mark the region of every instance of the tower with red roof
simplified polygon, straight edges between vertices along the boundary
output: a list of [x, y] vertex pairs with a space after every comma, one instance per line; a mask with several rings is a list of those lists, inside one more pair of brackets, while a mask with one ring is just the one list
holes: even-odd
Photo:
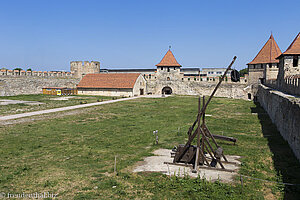
[[281, 51], [276, 42], [272, 34], [271, 35], [268, 40], [256, 56], [251, 62], [246, 65], [248, 65], [249, 75], [249, 84], [257, 84], [272, 79], [276, 79], [278, 74], [278, 65], [279, 61], [276, 59], [281, 53]]
[[277, 81], [277, 85], [278, 83], [279, 87], [283, 87], [284, 83], [287, 82], [291, 82], [295, 81], [300, 82], [300, 35], [300, 31], [298, 34], [290, 45], [285, 52], [280, 55], [277, 59], [279, 59], [279, 71]]

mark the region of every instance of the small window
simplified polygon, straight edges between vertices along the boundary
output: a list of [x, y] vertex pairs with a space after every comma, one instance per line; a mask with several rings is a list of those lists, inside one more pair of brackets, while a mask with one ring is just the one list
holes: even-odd
[[188, 78], [188, 81], [190, 81], [190, 78]]
[[163, 67], [161, 67], [161, 70], [163, 70]]
[[298, 67], [298, 60], [299, 62], [298, 56], [294, 56], [293, 59], [293, 67]]
[[272, 68], [272, 63], [269, 63], [269, 68]]
[[174, 70], [176, 70], [176, 67], [174, 67]]
[[170, 77], [167, 77], [167, 81], [170, 81]]
[[167, 71], [168, 72], [170, 72], [170, 68], [168, 66]]

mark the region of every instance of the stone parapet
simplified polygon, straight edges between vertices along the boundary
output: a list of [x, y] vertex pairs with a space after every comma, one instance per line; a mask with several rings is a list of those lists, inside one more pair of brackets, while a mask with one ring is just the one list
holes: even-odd
[[257, 98], [259, 103], [266, 111], [282, 136], [288, 142], [296, 157], [300, 160], [300, 102], [300, 97], [292, 96], [271, 88], [263, 85], [259, 85], [257, 94]]
[[39, 77], [67, 77], [65, 78], [72, 77], [70, 78], [74, 77], [74, 73], [73, 72], [49, 71], [28, 71], [20, 70], [22, 71], [16, 70], [1, 70], [0, 72], [0, 76], [9, 76], [16, 77], [20, 76], [24, 77], [30, 77], [34, 76]]

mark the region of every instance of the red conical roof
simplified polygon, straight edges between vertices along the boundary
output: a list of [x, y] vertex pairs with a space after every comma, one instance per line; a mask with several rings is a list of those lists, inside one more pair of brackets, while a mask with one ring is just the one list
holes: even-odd
[[155, 66], [174, 66], [181, 67], [181, 66], [176, 60], [171, 50], [168, 50], [164, 57], [163, 58], [160, 62], [160, 63]]
[[270, 37], [263, 47], [252, 61], [249, 63], [247, 64], [254, 64], [271, 63], [278, 63], [279, 61], [275, 59], [282, 53], [275, 40], [272, 34], [271, 35]]
[[291, 44], [283, 54], [285, 55], [288, 54], [300, 54], [300, 31], [294, 40]]

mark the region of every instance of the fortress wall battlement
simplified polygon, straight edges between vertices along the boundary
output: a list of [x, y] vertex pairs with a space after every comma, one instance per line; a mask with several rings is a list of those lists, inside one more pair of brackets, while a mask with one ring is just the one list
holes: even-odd
[[38, 77], [51, 77], [66, 78], [70, 78], [74, 77], [74, 73], [73, 72], [55, 71], [28, 71], [20, 70], [22, 71], [16, 70], [1, 70], [0, 73], [0, 77], [4, 77], [2, 76], [9, 77], [33, 77], [31, 76]]

